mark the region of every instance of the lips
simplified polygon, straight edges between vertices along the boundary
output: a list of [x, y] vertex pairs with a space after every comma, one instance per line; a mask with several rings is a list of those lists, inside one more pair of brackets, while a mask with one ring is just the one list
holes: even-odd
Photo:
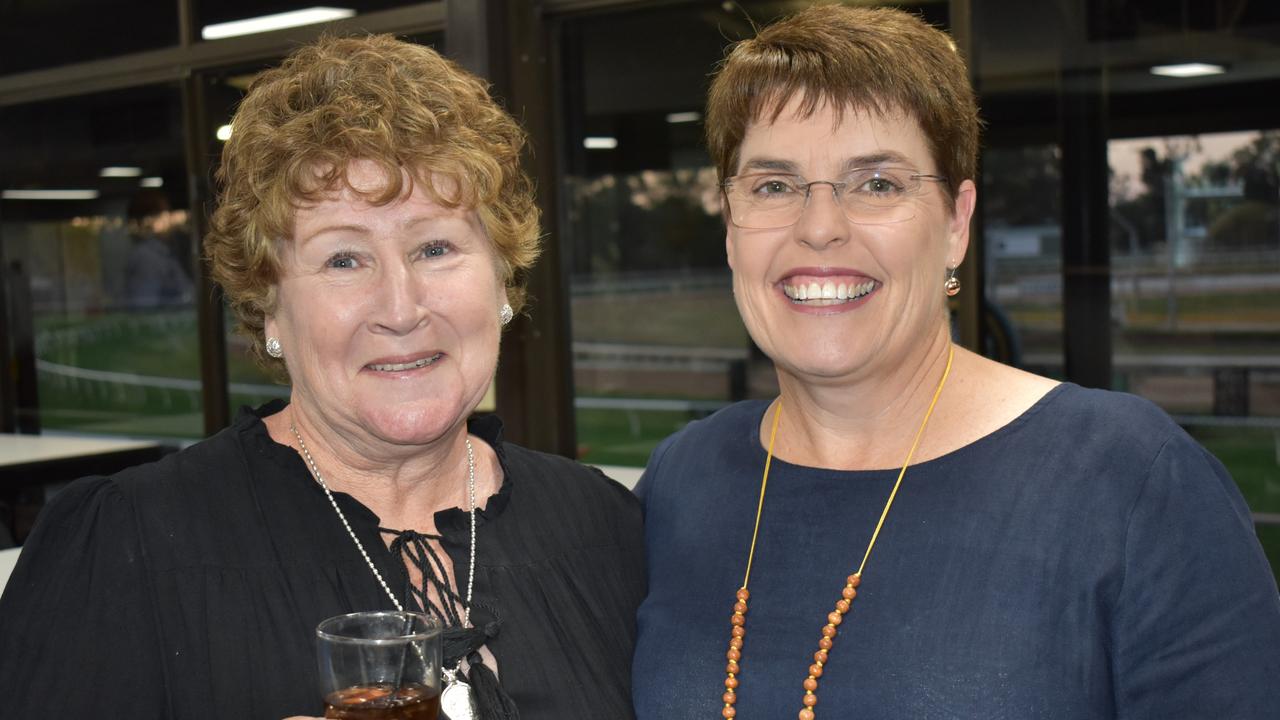
[[433, 364], [443, 357], [443, 353], [436, 353], [424, 355], [411, 358], [386, 358], [366, 364], [364, 368], [377, 372], [386, 372], [390, 373], [416, 370]]
[[783, 279], [780, 284], [783, 294], [795, 304], [822, 306], [843, 304], [853, 302], [867, 296], [878, 288], [880, 283], [873, 279], [859, 275], [804, 275], [796, 274]]

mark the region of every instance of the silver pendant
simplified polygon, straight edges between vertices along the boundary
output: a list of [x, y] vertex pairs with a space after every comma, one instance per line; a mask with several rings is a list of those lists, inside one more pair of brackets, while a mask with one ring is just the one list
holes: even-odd
[[445, 687], [441, 696], [441, 708], [448, 720], [475, 720], [476, 712], [473, 695], [469, 684], [460, 679], [456, 671], [445, 673]]

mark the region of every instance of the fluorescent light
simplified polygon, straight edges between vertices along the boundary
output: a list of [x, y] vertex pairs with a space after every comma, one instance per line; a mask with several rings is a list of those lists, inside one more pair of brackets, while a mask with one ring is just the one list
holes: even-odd
[[162, 177], [146, 177], [141, 179], [140, 183], [140, 187], [151, 188], [156, 188], [163, 187], [164, 182]]
[[219, 140], [224, 142], [230, 139], [233, 129], [230, 123], [219, 127], [216, 132], [216, 138]]
[[0, 193], [0, 198], [11, 200], [91, 200], [99, 197], [99, 190], [62, 189], [60, 190], [5, 190]]
[[589, 136], [584, 138], [583, 143], [584, 148], [595, 150], [608, 150], [615, 149], [619, 143], [615, 137]]
[[142, 169], [138, 167], [118, 166], [111, 166], [100, 169], [99, 176], [105, 178], [124, 178], [139, 177], [142, 173]]
[[1154, 66], [1149, 69], [1152, 74], [1162, 76], [1183, 78], [1222, 74], [1226, 71], [1223, 66], [1215, 64], [1193, 62], [1185, 63]]
[[672, 124], [696, 122], [700, 120], [702, 116], [701, 113], [694, 111], [680, 112], [670, 113], [666, 115], [666, 121]]
[[354, 10], [344, 8], [312, 7], [304, 9], [209, 25], [202, 28], [201, 35], [204, 40], [213, 40], [272, 31], [351, 17], [356, 14]]

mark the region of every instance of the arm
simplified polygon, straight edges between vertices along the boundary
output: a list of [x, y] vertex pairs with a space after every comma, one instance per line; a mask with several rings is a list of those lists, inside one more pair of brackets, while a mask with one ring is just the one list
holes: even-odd
[[1214, 457], [1180, 432], [1166, 442], [1155, 459], [1130, 515], [1125, 546], [1125, 575], [1112, 625], [1115, 689], [1119, 718], [1229, 717], [1243, 719], [1273, 717], [1280, 700], [1280, 598], [1268, 564], [1257, 541], [1247, 507], [1228, 473]]
[[38, 525], [27, 541], [0, 603], [0, 696], [4, 697], [5, 712], [15, 717], [169, 717], [151, 587], [131, 507], [109, 479], [80, 480], [58, 494], [42, 512]]

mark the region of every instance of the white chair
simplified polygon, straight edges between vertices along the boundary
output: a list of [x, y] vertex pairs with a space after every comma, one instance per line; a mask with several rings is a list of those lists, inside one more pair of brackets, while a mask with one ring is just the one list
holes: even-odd
[[21, 549], [19, 546], [18, 547], [0, 550], [0, 594], [3, 590], [17, 562]]

